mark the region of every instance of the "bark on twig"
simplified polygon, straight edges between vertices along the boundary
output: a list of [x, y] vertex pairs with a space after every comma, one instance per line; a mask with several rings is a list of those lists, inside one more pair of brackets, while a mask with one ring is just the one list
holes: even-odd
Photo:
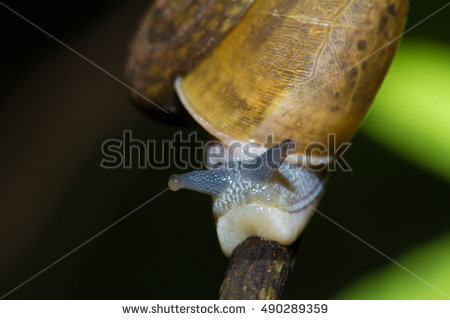
[[235, 249], [230, 259], [230, 263], [221, 287], [219, 295], [219, 299], [225, 300], [232, 299], [253, 299], [257, 300], [272, 299], [279, 299], [281, 295], [288, 276], [294, 265], [295, 261], [295, 248], [282, 246], [275, 242], [257, 238], [250, 238]]

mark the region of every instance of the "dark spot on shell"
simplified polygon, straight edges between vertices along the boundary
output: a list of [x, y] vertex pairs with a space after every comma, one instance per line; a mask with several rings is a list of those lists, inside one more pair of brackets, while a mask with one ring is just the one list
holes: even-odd
[[397, 8], [395, 4], [390, 4], [392, 5], [389, 5], [387, 10], [388, 10], [389, 13], [393, 16], [395, 16], [397, 12]]
[[388, 19], [388, 17], [386, 16], [382, 16], [379, 21], [378, 28], [380, 32], [384, 30], [386, 26]]
[[340, 94], [341, 93], [337, 92], [335, 94], [335, 98], [339, 98]]
[[222, 85], [221, 92], [225, 97], [230, 97], [230, 100], [238, 102], [235, 104], [239, 107], [237, 108], [243, 109], [244, 113], [249, 110], [251, 109], [244, 97], [241, 96], [236, 93], [235, 87], [232, 82], [233, 81], [228, 81], [223, 87]]
[[350, 77], [352, 77], [352, 78], [357, 76], [358, 75], [358, 71], [357, 67], [353, 67], [350, 72]]
[[366, 49], [367, 45], [366, 41], [364, 40], [359, 40], [357, 44], [358, 51], [359, 50], [361, 51]]
[[367, 66], [367, 61], [363, 61], [362, 65], [362, 69], [365, 70]]
[[354, 80], [351, 81], [349, 86], [351, 87], [349, 88], [352, 88], [356, 85], [356, 81]]
[[336, 105], [334, 106], [332, 106], [329, 108], [331, 112], [336, 112], [340, 110], [340, 106]]
[[[266, 43], [270, 39], [270, 35], [280, 29], [283, 22], [283, 20], [275, 16], [271, 16], [264, 22], [257, 26], [251, 26], [251, 29], [247, 37], [247, 42], [256, 53], [262, 44]], [[262, 29], [265, 32], [261, 32]]]

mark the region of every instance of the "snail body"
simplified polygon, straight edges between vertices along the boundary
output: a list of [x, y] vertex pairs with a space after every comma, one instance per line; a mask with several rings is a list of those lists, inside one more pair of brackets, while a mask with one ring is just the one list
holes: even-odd
[[[219, 240], [226, 255], [230, 255], [235, 246], [250, 236], [264, 237], [287, 245], [293, 242], [304, 228], [323, 190], [324, 180], [323, 173], [311, 171], [304, 167], [305, 158], [313, 165], [326, 163], [338, 156], [331, 148], [320, 149], [312, 147], [316, 144], [328, 146], [328, 135], [334, 134], [336, 146], [349, 141], [359, 126], [375, 96], [393, 58], [405, 21], [408, 5], [408, 0], [205, 0], [197, 2], [177, 0], [172, 4], [197, 3], [190, 9], [180, 10], [172, 15], [174, 6], [166, 0], [157, 0], [144, 22], [133, 45], [127, 69], [127, 78], [137, 90], [156, 102], [169, 104], [168, 111], [177, 114], [181, 112], [172, 107], [174, 89], [189, 114], [204, 128], [229, 148], [237, 143], [266, 145], [270, 135], [275, 142], [291, 139], [278, 145], [274, 142], [258, 151], [253, 157], [244, 157], [244, 148], [238, 148], [237, 156], [229, 161], [228, 168], [200, 171], [172, 177], [169, 184], [172, 189], [186, 188], [208, 193], [214, 198], [213, 209], [216, 218]], [[283, 149], [288, 144], [296, 145], [296, 151], [284, 154], [269, 176], [267, 165], [251, 174], [240, 168], [253, 161], [267, 159], [268, 153]]]
[[323, 174], [311, 172], [304, 167], [284, 162], [289, 152], [296, 149], [295, 143], [287, 139], [279, 145], [273, 147], [258, 157], [252, 160], [233, 162], [212, 170], [196, 171], [170, 177], [169, 184], [170, 189], [175, 191], [184, 188], [208, 194], [213, 197], [213, 212], [216, 220], [218, 237], [222, 250], [226, 256], [230, 256], [235, 247], [251, 236], [256, 236], [278, 242], [283, 245], [288, 245], [295, 241], [308, 222], [313, 212], [313, 207], [318, 201], [324, 185], [324, 178]]

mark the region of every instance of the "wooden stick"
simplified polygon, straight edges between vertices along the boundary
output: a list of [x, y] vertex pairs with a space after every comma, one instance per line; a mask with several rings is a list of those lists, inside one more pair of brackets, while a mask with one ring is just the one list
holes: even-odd
[[255, 300], [274, 299], [280, 299], [282, 292], [290, 271], [292, 270], [295, 262], [295, 247], [284, 247], [277, 243], [263, 239], [257, 238], [250, 238], [235, 249], [230, 259], [230, 263], [221, 287], [219, 295], [219, 299], [223, 300], [234, 299], [251, 299]]

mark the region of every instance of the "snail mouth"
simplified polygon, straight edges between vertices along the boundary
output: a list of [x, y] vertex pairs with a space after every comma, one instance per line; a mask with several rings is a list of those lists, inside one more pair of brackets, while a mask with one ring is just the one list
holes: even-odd
[[226, 192], [218, 197], [214, 198], [213, 207], [213, 211], [216, 217], [220, 217], [226, 215], [231, 211], [237, 209], [250, 205], [265, 207], [286, 211], [287, 205], [285, 202], [286, 197], [282, 194], [289, 192], [286, 188], [277, 184], [261, 184], [249, 182], [248, 184], [239, 183], [227, 189]]
[[315, 205], [318, 201], [323, 191], [323, 181], [318, 179], [311, 189], [306, 191], [300, 192], [295, 185], [282, 183], [279, 178], [267, 183], [251, 183], [245, 184], [239, 183], [232, 186], [219, 196], [213, 199], [213, 212], [217, 218], [228, 214], [230, 211], [250, 205], [258, 206], [280, 210], [289, 214], [294, 214], [308, 210], [311, 205]]

